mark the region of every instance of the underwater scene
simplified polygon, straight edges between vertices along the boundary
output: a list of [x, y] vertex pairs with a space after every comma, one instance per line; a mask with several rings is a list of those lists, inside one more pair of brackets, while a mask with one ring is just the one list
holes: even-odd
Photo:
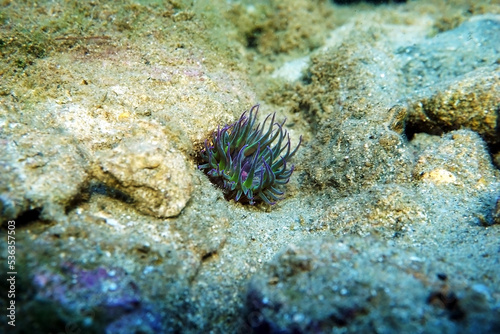
[[500, 333], [500, 0], [148, 0], [4, 0], [0, 2], [0, 282], [1, 333], [58, 334], [239, 333]]

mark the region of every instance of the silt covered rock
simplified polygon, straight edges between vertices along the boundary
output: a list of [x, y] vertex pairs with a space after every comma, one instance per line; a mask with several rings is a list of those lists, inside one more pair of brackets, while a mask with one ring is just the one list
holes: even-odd
[[130, 139], [124, 140], [116, 147], [110, 150], [102, 151], [97, 154], [98, 160], [93, 170], [94, 176], [109, 187], [120, 191], [132, 200], [138, 210], [144, 213], [158, 217], [169, 217], [178, 215], [185, 206], [190, 197], [192, 190], [191, 172], [183, 155], [178, 151], [163, 144], [169, 139], [161, 137], [162, 141], [153, 140], [145, 143], [142, 139]]

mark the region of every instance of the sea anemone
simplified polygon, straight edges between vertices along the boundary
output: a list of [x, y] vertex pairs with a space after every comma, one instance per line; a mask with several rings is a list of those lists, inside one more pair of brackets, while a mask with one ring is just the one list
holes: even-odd
[[[223, 188], [228, 196], [238, 201], [242, 198], [242, 202], [248, 200], [249, 204], [254, 204], [256, 200], [261, 200], [268, 204], [272, 205], [282, 198], [283, 192], [276, 187], [287, 183], [294, 170], [294, 165], [287, 169], [287, 161], [294, 156], [302, 141], [301, 136], [297, 146], [291, 152], [291, 145], [289, 135], [283, 127], [285, 120], [280, 124], [274, 123], [275, 113], [268, 115], [263, 123], [254, 127], [258, 111], [260, 105], [254, 105], [249, 112], [245, 111], [235, 123], [217, 129], [205, 143], [200, 155], [205, 163], [198, 166], [199, 169], [205, 170], [215, 183]], [[269, 118], [271, 118], [269, 126], [265, 126]]]

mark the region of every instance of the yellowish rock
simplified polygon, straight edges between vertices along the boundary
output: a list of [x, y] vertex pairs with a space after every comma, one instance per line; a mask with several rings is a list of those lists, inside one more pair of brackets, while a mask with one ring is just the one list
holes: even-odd
[[456, 182], [456, 178], [454, 174], [445, 169], [441, 168], [437, 168], [429, 172], [424, 173], [422, 177], [424, 180], [437, 184], [447, 184], [454, 183]]

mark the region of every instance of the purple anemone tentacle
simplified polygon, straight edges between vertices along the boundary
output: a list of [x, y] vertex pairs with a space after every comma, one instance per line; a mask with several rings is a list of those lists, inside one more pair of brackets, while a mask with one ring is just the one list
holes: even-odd
[[244, 112], [237, 121], [231, 124], [217, 127], [216, 131], [212, 132], [210, 139], [205, 141], [200, 154], [201, 163], [197, 167], [205, 171], [217, 185], [222, 186], [229, 197], [241, 202], [252, 204], [259, 200], [271, 206], [283, 198], [284, 192], [281, 186], [288, 183], [294, 169], [293, 165], [289, 166], [288, 162], [296, 153], [302, 142], [302, 136], [300, 136], [299, 143], [292, 150], [290, 136], [284, 127], [286, 119], [281, 122], [275, 122], [276, 113], [268, 114], [262, 123], [257, 123], [259, 105], [255, 105], [249, 110]]

